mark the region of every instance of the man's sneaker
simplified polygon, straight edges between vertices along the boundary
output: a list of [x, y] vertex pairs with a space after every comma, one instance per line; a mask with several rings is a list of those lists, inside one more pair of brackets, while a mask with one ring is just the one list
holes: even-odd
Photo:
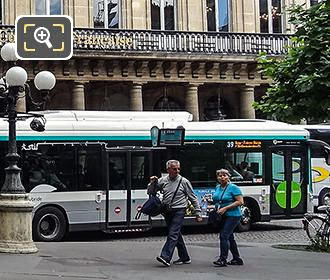
[[226, 267], [227, 265], [227, 264], [226, 260], [220, 259], [220, 258], [212, 263], [215, 264], [213, 265], [220, 267]]
[[191, 263], [191, 259], [185, 260], [179, 259], [175, 261], [173, 261], [173, 264], [178, 265], [186, 264], [190, 264]]
[[165, 266], [169, 267], [170, 265], [171, 264], [162, 257], [160, 256], [156, 258], [157, 261], [161, 263]]
[[229, 263], [228, 261], [228, 265], [243, 265], [244, 263], [242, 259], [240, 258], [236, 259], [232, 259]]

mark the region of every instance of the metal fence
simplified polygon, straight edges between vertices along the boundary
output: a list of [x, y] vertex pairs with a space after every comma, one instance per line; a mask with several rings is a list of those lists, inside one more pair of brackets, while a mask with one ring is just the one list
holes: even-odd
[[[282, 55], [287, 53], [287, 47], [292, 44], [291, 35], [283, 34], [243, 33], [215, 32], [195, 32], [173, 31], [141, 30], [136, 30], [81, 28], [74, 28], [74, 50], [83, 51], [101, 50], [105, 52], [114, 52], [119, 51], [128, 52], [173, 53], [187, 53], [216, 55], [220, 54], [225, 55], [256, 55], [263, 51], [269, 55]], [[3, 26], [0, 26], [0, 47], [7, 42], [14, 42], [14, 26]]]

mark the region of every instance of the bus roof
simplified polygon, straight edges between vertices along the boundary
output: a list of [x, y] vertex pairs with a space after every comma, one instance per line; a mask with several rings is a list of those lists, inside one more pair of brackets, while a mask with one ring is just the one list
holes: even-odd
[[304, 125], [297, 125], [306, 129], [311, 129], [326, 130], [330, 130], [330, 123], [322, 123], [320, 124], [312, 124], [306, 125], [308, 124]]
[[[230, 120], [208, 121], [194, 122], [189, 112], [141, 112], [123, 111], [119, 112], [87, 111], [46, 111], [37, 113], [44, 114], [46, 121], [46, 130], [43, 132], [32, 131], [30, 127], [31, 118], [17, 122], [17, 139], [27, 141], [55, 140], [86, 141], [113, 140], [150, 140], [150, 131], [151, 127], [156, 126], [160, 128], [175, 128], [182, 125], [185, 129], [185, 140], [209, 140], [232, 139], [262, 139], [267, 140], [280, 139], [284, 140], [288, 139], [305, 140], [309, 138], [309, 133], [305, 129], [292, 125], [276, 121], [252, 119], [246, 120]], [[4, 141], [8, 139], [8, 124], [5, 120], [0, 123], [0, 140]]]
[[192, 121], [193, 115], [188, 112], [180, 111], [163, 112], [157, 111], [78, 111], [61, 110], [57, 111], [44, 111], [32, 112], [30, 113], [40, 114], [44, 115], [47, 120], [55, 119], [58, 121], [66, 121], [70, 120], [75, 121], [94, 121], [98, 120], [113, 121], [144, 121], [152, 119], [163, 120], [182, 121], [186, 122], [188, 121]]
[[304, 125], [298, 125], [298, 127], [301, 127], [308, 130], [310, 133], [310, 138], [324, 141], [328, 143], [330, 143], [330, 123], [320, 123], [322, 124]]

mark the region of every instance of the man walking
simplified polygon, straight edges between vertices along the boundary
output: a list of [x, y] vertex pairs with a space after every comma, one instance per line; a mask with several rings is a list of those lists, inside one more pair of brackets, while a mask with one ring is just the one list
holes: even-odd
[[191, 263], [191, 260], [184, 242], [181, 232], [182, 225], [184, 220], [185, 212], [189, 199], [195, 209], [196, 213], [196, 219], [198, 222], [202, 222], [201, 211], [197, 198], [194, 192], [192, 186], [189, 180], [179, 175], [180, 171], [180, 162], [176, 160], [169, 160], [166, 164], [168, 175], [162, 178], [157, 182], [158, 178], [155, 176], [150, 177], [150, 185], [156, 184], [156, 190], [160, 190], [163, 194], [162, 204], [167, 206], [168, 210], [163, 213], [166, 223], [168, 231], [167, 239], [162, 249], [160, 256], [155, 259], [169, 268], [175, 247], [177, 247], [179, 259], [173, 262], [173, 264], [187, 264]]

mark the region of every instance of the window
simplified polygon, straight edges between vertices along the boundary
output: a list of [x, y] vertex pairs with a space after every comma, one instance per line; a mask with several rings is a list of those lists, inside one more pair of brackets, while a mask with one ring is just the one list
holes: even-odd
[[102, 190], [102, 168], [101, 151], [99, 147], [95, 146], [86, 146], [88, 147], [79, 148], [77, 152], [78, 164], [78, 186], [79, 190]]
[[[191, 181], [194, 186], [199, 187], [207, 187], [215, 184], [216, 176], [215, 174], [218, 169], [223, 168], [227, 169], [231, 174], [231, 181], [236, 183], [248, 185], [251, 184], [260, 184], [264, 183], [264, 172], [263, 155], [261, 151], [237, 151], [230, 148], [228, 149], [222, 146], [226, 143], [216, 144], [212, 144], [204, 143], [200, 145], [196, 144], [186, 145], [181, 149], [179, 157], [181, 164], [181, 173]], [[172, 158], [176, 158], [179, 156], [177, 155]]]
[[126, 166], [126, 154], [124, 153], [118, 153], [118, 155], [111, 155], [109, 162], [109, 189], [112, 190], [124, 190], [127, 188], [126, 175], [125, 177], [127, 167]]
[[207, 17], [208, 31], [216, 31], [216, 15], [215, 0], [207, 0]]
[[259, 2], [260, 14], [260, 29], [261, 33], [281, 33], [282, 31], [282, 15], [281, 0], [260, 0]]
[[216, 177], [215, 176], [215, 171], [219, 166], [221, 161], [220, 158], [220, 152], [219, 147], [213, 144], [193, 145], [186, 145], [181, 151], [179, 159], [181, 163], [181, 171], [182, 175], [188, 178], [192, 183], [194, 187], [207, 187], [214, 186]]
[[39, 147], [38, 151], [25, 151], [23, 158], [23, 184], [28, 192], [29, 191], [41, 185], [49, 185], [54, 188], [54, 191], [74, 191], [74, 150], [71, 146], [57, 145], [53, 146], [49, 145], [43, 145]]
[[149, 165], [148, 154], [144, 153], [138, 154], [134, 153], [136, 154], [132, 154], [131, 161], [131, 176], [132, 180], [131, 184], [132, 184], [131, 188], [134, 189], [145, 189], [149, 182], [150, 175], [149, 170]]
[[[23, 185], [28, 192], [35, 188], [40, 191], [43, 187], [39, 185], [49, 185], [54, 188], [52, 191], [77, 191], [102, 190], [102, 170], [101, 151], [99, 147], [93, 146], [86, 146], [80, 147], [62, 144], [38, 144], [38, 150], [26, 150], [22, 148], [22, 158], [21, 162], [22, 170]], [[29, 143], [24, 143], [25, 147], [29, 147]]]
[[93, 6], [94, 14], [94, 27], [97, 28], [119, 28], [120, 16], [120, 0], [94, 0]]
[[151, 21], [152, 19], [151, 27], [152, 29], [167, 30], [174, 30], [175, 28], [175, 0], [151, 0]]
[[218, 95], [215, 95], [209, 98], [206, 103], [204, 109], [204, 116], [206, 120], [215, 120], [227, 118], [229, 119], [231, 118], [235, 118], [234, 110], [233, 109], [227, 101], [223, 98], [221, 98], [221, 94], [219, 92]]
[[253, 183], [263, 183], [263, 167], [262, 152], [238, 152], [226, 151], [224, 155], [224, 168], [228, 170], [231, 174], [231, 180], [236, 182]]
[[157, 101], [154, 107], [154, 110], [157, 111], [178, 111], [183, 110], [183, 108], [178, 101], [170, 97], [164, 96]]
[[35, 5], [35, 10], [36, 8], [35, 14], [38, 15], [59, 15], [63, 14], [63, 5], [62, 0], [36, 0]]
[[229, 14], [228, 10], [229, 10], [228, 0], [207, 0], [207, 15], [208, 31], [229, 31]]

